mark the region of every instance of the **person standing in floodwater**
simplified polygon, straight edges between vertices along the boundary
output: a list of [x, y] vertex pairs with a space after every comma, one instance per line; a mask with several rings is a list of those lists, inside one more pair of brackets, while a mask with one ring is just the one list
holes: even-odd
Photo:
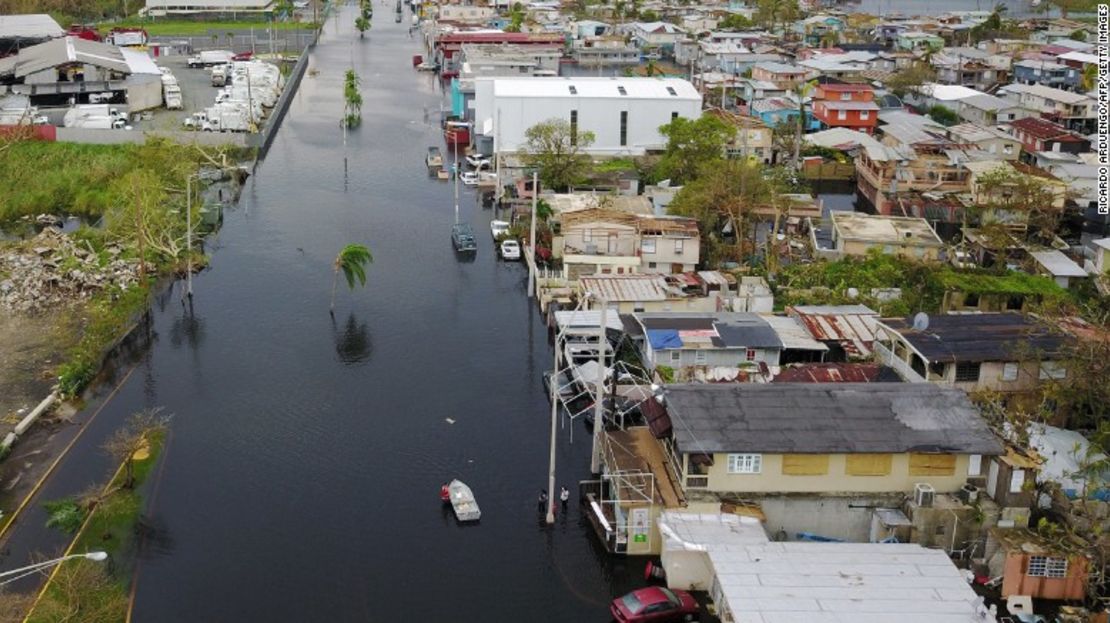
[[559, 497], [563, 511], [566, 511], [570, 495], [568, 489], [563, 485], [560, 492]]
[[545, 489], [541, 489], [538, 499], [538, 512], [542, 513], [545, 512], [548, 499], [547, 493]]

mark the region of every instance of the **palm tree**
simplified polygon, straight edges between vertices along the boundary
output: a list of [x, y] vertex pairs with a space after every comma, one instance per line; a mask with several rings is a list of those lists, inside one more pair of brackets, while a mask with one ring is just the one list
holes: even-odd
[[342, 249], [336, 257], [333, 264], [334, 272], [330, 311], [334, 315], [334, 304], [339, 274], [342, 272], [350, 289], [354, 288], [357, 280], [359, 285], [365, 286], [366, 280], [366, 274], [365, 269], [367, 265], [373, 262], [372, 254], [366, 246], [357, 244], [349, 244]]
[[816, 79], [811, 81], [799, 83], [795, 88], [795, 93], [798, 99], [799, 112], [797, 126], [797, 133], [795, 137], [793, 160], [795, 168], [801, 168], [800, 157], [802, 138], [805, 133], [805, 116], [806, 112], [805, 99], [813, 90], [817, 84]]

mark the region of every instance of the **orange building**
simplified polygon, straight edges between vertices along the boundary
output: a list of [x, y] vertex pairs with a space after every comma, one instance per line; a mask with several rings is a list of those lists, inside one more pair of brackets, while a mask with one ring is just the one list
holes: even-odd
[[842, 127], [872, 134], [877, 126], [879, 107], [874, 101], [874, 90], [867, 84], [820, 84], [816, 87], [812, 104], [814, 117], [820, 121], [826, 128]]
[[1088, 558], [1077, 548], [1063, 549], [1043, 538], [1030, 529], [991, 529], [987, 552], [991, 552], [992, 540], [999, 546], [990, 563], [993, 572], [997, 561], [1002, 563], [1002, 575], [1001, 596], [1005, 598], [1014, 595], [1027, 595], [1037, 599], [1080, 601], [1085, 598], [1089, 566]]

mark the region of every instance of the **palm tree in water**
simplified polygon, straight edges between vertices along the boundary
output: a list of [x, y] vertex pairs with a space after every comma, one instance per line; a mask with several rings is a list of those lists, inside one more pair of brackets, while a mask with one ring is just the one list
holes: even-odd
[[366, 266], [374, 261], [372, 255], [367, 246], [356, 244], [351, 244], [344, 247], [336, 257], [333, 264], [334, 271], [330, 310], [334, 315], [334, 305], [339, 275], [342, 271], [349, 288], [353, 290], [356, 284], [364, 286], [366, 282]]

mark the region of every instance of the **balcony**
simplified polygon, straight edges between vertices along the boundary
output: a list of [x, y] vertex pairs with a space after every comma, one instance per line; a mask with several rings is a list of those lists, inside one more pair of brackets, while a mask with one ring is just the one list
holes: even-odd
[[926, 379], [919, 374], [906, 362], [895, 354], [887, 347], [883, 343], [876, 341], [873, 348], [878, 362], [893, 368], [906, 382], [917, 383], [926, 383]]

